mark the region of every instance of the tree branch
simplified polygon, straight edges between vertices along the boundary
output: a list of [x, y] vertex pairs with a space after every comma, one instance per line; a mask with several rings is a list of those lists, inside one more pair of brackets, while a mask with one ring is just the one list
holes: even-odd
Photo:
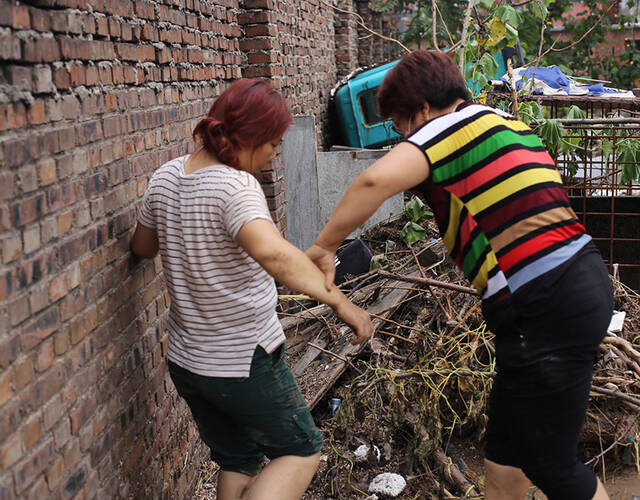
[[468, 29], [470, 21], [471, 15], [472, 10], [474, 5], [474, 0], [469, 0], [463, 23], [463, 29], [460, 42], [461, 42], [461, 49], [459, 60], [459, 65], [460, 71], [464, 73], [465, 59], [465, 55], [464, 53], [466, 41], [468, 34]]
[[324, 0], [320, 0], [320, 2], [329, 7], [339, 12], [351, 15], [355, 17], [358, 24], [359, 25], [371, 34], [379, 37], [385, 40], [393, 42], [397, 44], [408, 53], [412, 51], [398, 40], [394, 38], [383, 35], [373, 30], [366, 25], [363, 18], [358, 13], [351, 11], [339, 8], [331, 4]]

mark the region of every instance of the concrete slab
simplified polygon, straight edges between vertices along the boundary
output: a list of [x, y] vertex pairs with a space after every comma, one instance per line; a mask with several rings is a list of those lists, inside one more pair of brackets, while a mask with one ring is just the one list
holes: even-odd
[[286, 215], [289, 241], [299, 248], [304, 250], [311, 245], [322, 228], [320, 214], [320, 207], [318, 191], [318, 178], [316, 168], [316, 140], [315, 121], [313, 116], [295, 116], [291, 125], [283, 138], [282, 153], [284, 173], [286, 204]]
[[[317, 152], [314, 116], [295, 116], [292, 124], [283, 138], [282, 155], [284, 170], [288, 240], [303, 251], [312, 244], [317, 235], [327, 222], [347, 188], [356, 177], [386, 152], [375, 150], [361, 150]], [[404, 206], [403, 195], [399, 194], [386, 201], [373, 216], [348, 237], [353, 239], [370, 227], [401, 212]]]
[[[341, 151], [317, 152], [318, 164], [318, 187], [321, 194], [319, 199], [320, 205], [320, 218], [322, 227], [326, 224], [338, 203], [353, 180], [362, 172], [378, 159], [384, 155], [386, 151], [362, 150], [358, 151]], [[354, 238], [369, 228], [390, 217], [399, 214], [404, 206], [403, 194], [398, 194], [385, 202], [364, 224], [351, 234], [349, 238]]]

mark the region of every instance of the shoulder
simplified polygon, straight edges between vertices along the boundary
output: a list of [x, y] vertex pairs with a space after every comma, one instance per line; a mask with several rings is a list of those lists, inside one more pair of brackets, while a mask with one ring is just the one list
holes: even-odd
[[[258, 180], [250, 173], [230, 167], [225, 166], [221, 166], [222, 171], [217, 172], [217, 175], [223, 174], [224, 178], [223, 182], [233, 191], [258, 191], [262, 192], [261, 186]], [[212, 171], [209, 175], [215, 175]]]
[[174, 159], [164, 164], [154, 171], [149, 182], [150, 186], [161, 183], [178, 179], [183, 171], [183, 167], [187, 157], [186, 155]]

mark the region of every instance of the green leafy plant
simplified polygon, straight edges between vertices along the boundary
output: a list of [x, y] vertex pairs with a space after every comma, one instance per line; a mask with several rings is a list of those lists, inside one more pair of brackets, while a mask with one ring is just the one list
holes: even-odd
[[401, 238], [407, 245], [411, 245], [419, 241], [425, 240], [427, 233], [425, 229], [417, 223], [410, 221], [403, 228], [401, 232]]
[[401, 238], [407, 245], [411, 245], [419, 241], [426, 239], [426, 230], [421, 226], [418, 223], [426, 219], [429, 219], [433, 217], [433, 212], [430, 211], [420, 198], [413, 196], [409, 202], [408, 201], [403, 210], [403, 214], [410, 219], [405, 225], [401, 232]]
[[403, 210], [403, 214], [413, 222], [417, 223], [423, 220], [428, 219], [433, 217], [433, 214], [422, 201], [419, 197], [413, 196], [409, 202], [408, 201]]
[[634, 180], [640, 180], [640, 140], [629, 138], [620, 140], [617, 144], [617, 160], [622, 169], [621, 184], [626, 184]]

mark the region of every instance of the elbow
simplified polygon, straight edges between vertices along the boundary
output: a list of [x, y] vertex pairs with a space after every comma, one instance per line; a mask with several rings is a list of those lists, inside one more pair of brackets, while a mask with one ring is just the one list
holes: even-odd
[[130, 249], [134, 256], [140, 259], [151, 259], [155, 258], [158, 253], [158, 248], [150, 248], [137, 244], [133, 240], [130, 245]]
[[381, 182], [380, 177], [373, 169], [367, 169], [359, 176], [358, 181], [359, 187], [363, 189], [377, 189], [381, 186]]
[[356, 180], [357, 188], [366, 199], [374, 199], [381, 202], [396, 193], [390, 189], [389, 181], [385, 177], [383, 172], [381, 172], [377, 169], [369, 168], [362, 173]]

